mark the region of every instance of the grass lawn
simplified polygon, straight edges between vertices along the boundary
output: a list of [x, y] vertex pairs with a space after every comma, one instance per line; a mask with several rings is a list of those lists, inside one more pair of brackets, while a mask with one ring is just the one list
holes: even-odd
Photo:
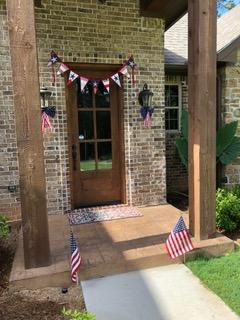
[[233, 310], [240, 316], [240, 249], [234, 252], [222, 257], [209, 259], [203, 258], [199, 258], [195, 260], [186, 262], [186, 264], [197, 277], [210, 289], [214, 292]]
[[[80, 166], [81, 171], [92, 171], [96, 169], [95, 165], [95, 161], [93, 160], [89, 160], [87, 161], [81, 161]], [[112, 169], [112, 162], [111, 160], [107, 160], [105, 161], [99, 161], [98, 164], [98, 169], [101, 170], [108, 169]]]

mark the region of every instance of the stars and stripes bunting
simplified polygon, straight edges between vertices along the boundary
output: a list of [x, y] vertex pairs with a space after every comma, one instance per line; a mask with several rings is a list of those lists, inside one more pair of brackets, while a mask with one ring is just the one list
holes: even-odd
[[[111, 74], [103, 79], [99, 78], [87, 78], [83, 76], [77, 72], [73, 71], [70, 66], [63, 61], [57, 54], [53, 49], [50, 54], [50, 58], [48, 61], [48, 66], [52, 68], [52, 77], [53, 81], [52, 82], [54, 86], [56, 82], [56, 74], [59, 76], [65, 74], [63, 73], [69, 72], [68, 77], [67, 85], [71, 84], [78, 78], [80, 78], [81, 91], [83, 91], [89, 80], [93, 83], [93, 92], [96, 93], [98, 89], [98, 85], [101, 80], [109, 93], [110, 88], [110, 78], [120, 87], [122, 87], [120, 78], [120, 74], [122, 74], [129, 79], [133, 78], [132, 79], [132, 83], [134, 84], [136, 79], [135, 74], [136, 64], [134, 60], [133, 55], [120, 67], [116, 71], [116, 72]], [[131, 76], [128, 69], [128, 68], [130, 67], [131, 71]], [[55, 70], [55, 66], [57, 64], [57, 69], [57, 73]]]
[[74, 73], [76, 72], [70, 71], [69, 76], [69, 78], [67, 84], [68, 85], [72, 84], [75, 80], [79, 77], [78, 74]]
[[83, 91], [87, 83], [88, 83], [89, 79], [85, 77], [80, 77], [81, 89], [81, 91]]
[[63, 63], [61, 63], [57, 72], [57, 75], [62, 75], [64, 73], [69, 70], [68, 66], [67, 66]]
[[71, 278], [73, 283], [77, 283], [77, 273], [79, 270], [81, 262], [81, 256], [78, 248], [77, 245], [75, 238], [72, 231], [70, 233], [70, 240], [71, 258]]
[[127, 63], [128, 64], [132, 71], [132, 84], [135, 84], [136, 82], [136, 74], [135, 72], [137, 65], [134, 60], [133, 55], [131, 55]]
[[192, 243], [188, 232], [184, 221], [182, 216], [181, 216], [178, 221], [174, 228], [171, 232], [167, 239], [166, 243], [166, 247], [169, 254], [172, 259], [174, 259], [178, 257], [179, 256], [183, 255], [187, 252], [191, 252], [194, 248]]
[[93, 90], [94, 94], [96, 94], [98, 89], [98, 81], [93, 81]]
[[121, 85], [120, 78], [118, 73], [115, 74], [111, 77], [114, 82], [120, 87], [121, 87]]
[[50, 56], [51, 56], [48, 62], [48, 66], [51, 66], [58, 62], [62, 61], [61, 60], [58, 55], [57, 55], [55, 51], [52, 50]]
[[109, 79], [105, 79], [101, 81], [103, 82], [103, 84], [108, 92], [110, 91], [110, 80]]
[[121, 73], [129, 79], [131, 78], [131, 77], [128, 71], [127, 65], [126, 65], [121, 68], [123, 69], [120, 69], [120, 73]]
[[61, 60], [54, 50], [52, 50], [50, 55], [50, 59], [48, 61], [48, 66], [51, 67], [52, 71], [52, 84], [55, 85], [56, 80], [56, 76], [54, 66], [57, 62], [61, 62]]

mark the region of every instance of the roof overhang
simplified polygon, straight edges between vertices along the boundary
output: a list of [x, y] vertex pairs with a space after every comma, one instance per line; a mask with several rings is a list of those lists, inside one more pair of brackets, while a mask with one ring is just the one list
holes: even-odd
[[226, 62], [229, 62], [236, 63], [238, 59], [238, 56], [237, 56], [239, 48], [240, 48], [240, 36], [239, 36], [233, 40], [232, 41], [231, 43], [227, 45], [218, 52], [218, 57], [217, 55], [218, 61]]
[[187, 71], [188, 67], [187, 64], [183, 65], [171, 64], [165, 64], [165, 74], [170, 75], [187, 75]]
[[187, 12], [188, 2], [187, 0], [140, 0], [140, 13], [142, 16], [149, 17], [154, 17], [161, 18], [165, 20], [165, 24], [167, 30], [169, 28]]
[[[187, 75], [188, 71], [188, 65], [186, 64], [182, 65], [174, 64], [165, 64], [165, 74], [168, 75]], [[217, 67], [220, 68], [226, 65], [226, 61], [217, 61]], [[227, 62], [229, 62], [228, 60]]]

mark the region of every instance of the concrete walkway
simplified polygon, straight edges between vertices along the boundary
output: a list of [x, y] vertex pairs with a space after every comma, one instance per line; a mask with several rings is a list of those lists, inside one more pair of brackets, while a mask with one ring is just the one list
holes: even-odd
[[240, 319], [225, 305], [223, 301], [204, 287], [196, 277], [192, 275], [191, 271], [183, 265], [173, 265], [121, 274], [93, 280], [83, 281], [82, 286], [87, 310], [95, 313], [98, 320], [187, 320], [235, 320]]

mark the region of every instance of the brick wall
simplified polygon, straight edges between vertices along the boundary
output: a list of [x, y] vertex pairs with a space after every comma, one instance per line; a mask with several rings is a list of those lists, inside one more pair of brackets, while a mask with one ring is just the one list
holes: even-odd
[[[1, 0], [0, 3], [0, 74], [0, 214], [8, 214], [11, 219], [19, 217], [20, 213], [19, 190], [19, 183], [18, 166], [16, 142], [15, 123], [14, 115], [13, 94], [11, 71], [9, 56], [9, 44], [8, 31], [5, 2]], [[17, 192], [10, 192], [8, 187], [12, 187], [17, 186]]]
[[[50, 50], [55, 49], [65, 62], [121, 64], [132, 52], [138, 65], [138, 82], [135, 88], [125, 83], [124, 98], [124, 128], [127, 202], [136, 205], [144, 205], [164, 203], [166, 191], [165, 139], [164, 118], [164, 76], [163, 43], [164, 24], [161, 19], [139, 17], [139, 0], [117, 0], [107, 1], [105, 5], [100, 4], [97, 0], [42, 0], [43, 8], [36, 8], [36, 21], [38, 52], [40, 75], [40, 83], [51, 88], [51, 72], [46, 65]], [[45, 135], [44, 140], [48, 206], [48, 213], [63, 213], [70, 209], [70, 189], [69, 162], [67, 140], [67, 119], [65, 97], [65, 84], [63, 78], [58, 78], [56, 87], [52, 87], [53, 95], [51, 103], [57, 106], [57, 115], [53, 121], [54, 131]], [[139, 106], [137, 100], [138, 93], [146, 81], [154, 93], [154, 102], [155, 108], [152, 129], [148, 130], [142, 128], [142, 121], [139, 115]], [[12, 110], [12, 120], [8, 111], [12, 109], [12, 92], [10, 87], [5, 89], [10, 92], [8, 97], [10, 106], [5, 107], [4, 119], [10, 127], [10, 119], [14, 129], [14, 119]], [[12, 195], [7, 193], [9, 206], [17, 199], [18, 195]], [[9, 170], [12, 160], [6, 163], [4, 174]], [[16, 154], [11, 152], [5, 157], [10, 157], [15, 154], [15, 163], [11, 166], [16, 167]], [[8, 180], [14, 172], [15, 180], [17, 176], [17, 169], [8, 175]], [[6, 54], [8, 49], [8, 42], [6, 37], [5, 42]], [[6, 11], [1, 11], [4, 20]], [[1, 174], [0, 181], [1, 186], [3, 179]], [[3, 58], [8, 60], [8, 54]], [[7, 61], [9, 74], [9, 61]], [[10, 211], [6, 209], [6, 214]]]
[[[237, 60], [236, 64], [232, 64], [228, 63], [225, 67], [218, 70], [222, 80], [222, 98], [221, 102], [222, 114], [222, 122], [226, 123], [237, 120], [239, 121], [238, 126], [238, 135], [240, 135], [240, 47], [237, 55]], [[240, 184], [240, 156], [239, 158], [232, 163], [232, 164], [225, 167], [224, 170], [225, 177], [227, 178], [227, 185], [231, 185]]]
[[[187, 171], [185, 167], [182, 163], [178, 155], [176, 150], [175, 143], [176, 138], [180, 136], [179, 132], [174, 131], [166, 131], [166, 174], [167, 192], [170, 193], [174, 191], [185, 192], [188, 188], [188, 176]], [[165, 84], [177, 84], [181, 86], [181, 94], [182, 110], [187, 110], [188, 108], [187, 80], [186, 76], [174, 75], [166, 75], [165, 80]]]

